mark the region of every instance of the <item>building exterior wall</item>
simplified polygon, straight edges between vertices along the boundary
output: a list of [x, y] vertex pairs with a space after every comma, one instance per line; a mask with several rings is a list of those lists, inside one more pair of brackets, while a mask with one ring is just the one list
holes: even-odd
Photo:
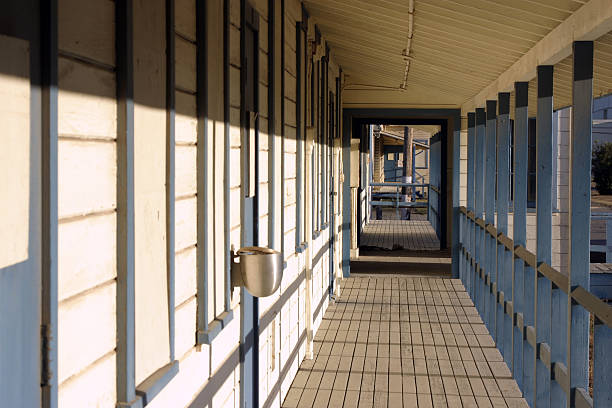
[[384, 182], [384, 163], [383, 146], [384, 146], [382, 137], [375, 137], [374, 142], [373, 179], [374, 183], [380, 183]]
[[[244, 137], [240, 121], [242, 105], [241, 0], [175, 0], [133, 1], [133, 19], [127, 22], [134, 39], [129, 64], [133, 69], [133, 95], [128, 95], [133, 122], [133, 185], [120, 161], [127, 142], [120, 120], [118, 36], [116, 2], [105, 0], [86, 2], [58, 0], [58, 113], [57, 188], [58, 298], [57, 375], [57, 407], [113, 407], [122, 402], [119, 389], [129, 385], [119, 359], [119, 345], [126, 341], [128, 358], [133, 359], [132, 390], [146, 407], [220, 406], [238, 407], [252, 396], [240, 394], [240, 358], [241, 302], [239, 289], [226, 287], [230, 249], [242, 247], [244, 228], [242, 216]], [[315, 20], [307, 19], [300, 0], [269, 1], [258, 0], [250, 4], [259, 15], [258, 70], [258, 244], [283, 251], [285, 264], [281, 286], [274, 295], [259, 300], [259, 405], [279, 408], [303, 359], [312, 352], [312, 340], [329, 302], [331, 277], [341, 278], [342, 206], [343, 160], [339, 138], [342, 72], [324, 38], [315, 35]], [[128, 189], [133, 198], [133, 240], [133, 295], [120, 299], [123, 234], [119, 214], [125, 204], [119, 193]], [[30, 97], [27, 81], [0, 76], [2, 88], [16, 98], [14, 110], [0, 104], [3, 122], [25, 123], [33, 116], [27, 108]], [[2, 254], [2, 269], [25, 257], [22, 208], [15, 208], [14, 248]], [[128, 311], [125, 301], [133, 306], [133, 349], [120, 327]], [[24, 156], [30, 143], [15, 142], [10, 151], [28, 167], [40, 158]], [[306, 25], [298, 59], [298, 21]], [[269, 22], [275, 21], [274, 45], [268, 43]], [[27, 191], [15, 185], [10, 193], [16, 196]], [[321, 66], [324, 58], [328, 69], [315, 71], [312, 64]], [[274, 82], [273, 102], [269, 97], [270, 80]], [[274, 66], [269, 66], [270, 50], [274, 49]], [[312, 74], [315, 86], [314, 99], [310, 95]], [[270, 4], [275, 6], [274, 18], [267, 12]], [[318, 88], [326, 72], [325, 89]], [[340, 293], [337, 279], [333, 290]], [[329, 199], [335, 191], [333, 208]], [[32, 238], [32, 250], [39, 244]]]
[[[116, 295], [117, 262], [116, 257], [117, 215], [117, 115], [114, 35], [113, 28], [115, 13], [114, 2], [96, 2], [90, 7], [81, 1], [59, 1], [58, 26], [59, 45], [58, 73], [58, 352], [59, 406], [112, 406], [116, 399]], [[156, 211], [155, 205], [161, 205], [162, 216], [165, 220], [164, 196], [152, 193], [151, 211]], [[161, 259], [154, 273], [165, 266], [165, 250], [163, 246], [150, 258], [154, 262]], [[151, 152], [165, 147], [157, 132], [150, 136], [155, 142]], [[142, 167], [153, 162], [143, 155]], [[165, 170], [163, 155], [158, 169]], [[163, 240], [165, 228], [157, 235]], [[167, 352], [160, 357], [168, 358]]]

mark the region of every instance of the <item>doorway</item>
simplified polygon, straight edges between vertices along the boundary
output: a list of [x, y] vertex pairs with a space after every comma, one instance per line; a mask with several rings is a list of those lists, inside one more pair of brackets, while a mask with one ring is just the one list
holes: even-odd
[[[380, 201], [381, 207], [396, 205], [387, 201], [398, 201], [396, 194], [381, 192], [381, 198], [372, 195], [373, 180], [369, 178], [375, 164], [370, 154], [374, 150], [368, 125], [377, 125], [379, 131], [384, 127], [396, 127], [415, 128], [434, 125], [440, 128], [431, 134], [426, 143], [418, 147], [428, 150], [422, 157], [427, 157], [429, 165], [428, 182], [423, 182], [420, 162], [415, 163], [416, 154], [409, 157], [398, 147], [392, 147], [385, 156], [383, 151], [379, 151], [381, 177], [385, 176], [385, 159], [392, 161], [387, 164], [387, 172], [397, 179], [398, 167], [404, 167], [407, 161], [412, 169], [408, 169], [415, 180], [408, 180], [407, 174], [402, 174], [402, 183], [413, 183], [427, 184], [427, 187], [401, 186], [398, 194], [411, 197], [405, 201], [421, 201], [426, 210], [423, 214], [425, 224], [434, 231], [439, 243], [432, 251], [411, 251], [410, 245], [397, 245], [387, 242], [386, 248], [375, 255], [403, 257], [434, 258], [436, 263], [445, 263], [445, 274], [454, 275], [456, 267], [451, 261], [458, 256], [458, 248], [454, 247], [450, 239], [458, 230], [459, 186], [459, 148], [460, 110], [454, 109], [350, 108], [343, 111], [343, 150], [351, 155], [351, 163], [344, 167], [345, 176], [349, 171], [351, 182], [344, 186], [345, 198], [343, 202], [344, 213], [350, 212], [352, 223], [343, 226], [348, 234], [343, 237], [343, 256], [351, 258], [351, 265], [344, 268], [343, 273], [347, 277], [364, 255], [368, 256], [368, 242], [363, 243], [363, 232], [369, 221], [376, 219], [376, 205], [372, 206], [372, 201]], [[405, 138], [402, 132], [398, 132], [396, 144], [402, 146]], [[390, 221], [389, 229], [402, 218]], [[394, 195], [394, 200], [383, 195]], [[390, 232], [381, 230], [381, 235]], [[379, 182], [386, 183], [383, 177]], [[401, 204], [408, 207], [414, 204]]]

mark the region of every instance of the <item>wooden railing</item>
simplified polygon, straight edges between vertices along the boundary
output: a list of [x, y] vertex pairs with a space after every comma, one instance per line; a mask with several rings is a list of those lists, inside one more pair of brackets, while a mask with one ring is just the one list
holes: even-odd
[[606, 263], [612, 263], [612, 213], [591, 213], [591, 221], [605, 221], [606, 225], [605, 230], [606, 230], [605, 237], [605, 245], [599, 244], [595, 244], [591, 243], [590, 248], [591, 252], [601, 252], [605, 253]]
[[[514, 241], [464, 207], [460, 207], [461, 229], [461, 278], [481, 316], [515, 378], [521, 384], [528, 382], [535, 383], [538, 365], [545, 367], [544, 374], [550, 376], [551, 392], [563, 392], [572, 407], [612, 407], [612, 307], [580, 285], [570, 286], [569, 278], [544, 262], [538, 263], [534, 254], [521, 245], [514, 245]], [[575, 341], [589, 341], [589, 319], [574, 319], [579, 313], [588, 313], [594, 317], [594, 331], [592, 336], [593, 398], [588, 390], [580, 387], [571, 388], [572, 364], [589, 364], [588, 344], [573, 345]], [[552, 335], [561, 341], [553, 339], [552, 344], [537, 341], [538, 324], [549, 324]], [[552, 289], [552, 297], [548, 303], [540, 301], [539, 296], [546, 296], [546, 292], [538, 289], [548, 287]], [[557, 359], [560, 354], [569, 365]]]

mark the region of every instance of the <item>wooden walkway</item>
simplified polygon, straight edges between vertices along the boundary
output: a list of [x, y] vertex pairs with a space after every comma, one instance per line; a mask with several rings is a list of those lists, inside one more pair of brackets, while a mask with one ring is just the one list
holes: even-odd
[[391, 408], [460, 407], [502, 407], [507, 408], [528, 407], [518, 387], [460, 281], [455, 279], [361, 275], [342, 280], [342, 296], [328, 308], [314, 340], [315, 359], [304, 360], [282, 405], [287, 408], [308, 407], [378, 407]]
[[391, 250], [396, 249], [405, 249], [419, 251], [431, 251], [440, 249], [440, 244], [435, 232], [429, 221], [405, 220], [371, 220], [364, 228], [361, 234], [360, 243], [360, 247], [371, 247]]

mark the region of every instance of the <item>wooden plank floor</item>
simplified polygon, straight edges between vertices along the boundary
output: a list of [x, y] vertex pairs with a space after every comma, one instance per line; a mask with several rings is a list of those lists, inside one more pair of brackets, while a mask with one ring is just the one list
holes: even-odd
[[440, 244], [435, 232], [429, 221], [409, 220], [371, 220], [364, 228], [361, 234], [360, 243], [360, 247], [370, 247], [388, 249], [406, 249], [418, 251], [440, 250]]
[[383, 407], [387, 408], [464, 407], [528, 407], [518, 387], [460, 281], [441, 278], [378, 276], [361, 275], [343, 280], [341, 297], [329, 307], [314, 340], [315, 359], [304, 360], [282, 405], [287, 408], [308, 407]]

